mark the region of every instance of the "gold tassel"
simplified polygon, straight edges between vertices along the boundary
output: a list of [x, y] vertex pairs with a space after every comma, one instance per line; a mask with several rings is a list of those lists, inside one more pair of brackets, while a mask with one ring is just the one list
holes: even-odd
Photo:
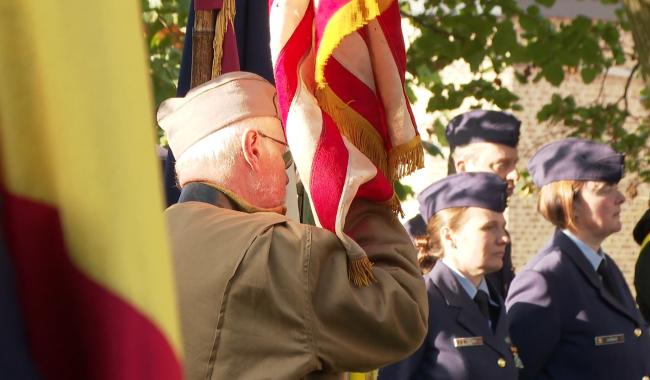
[[223, 6], [217, 17], [215, 27], [215, 35], [213, 43], [214, 53], [212, 68], [212, 74], [211, 78], [213, 79], [220, 75], [222, 69], [223, 47], [226, 33], [228, 25], [230, 24], [234, 31], [234, 20], [236, 12], [235, 0], [223, 0]]
[[349, 259], [348, 264], [348, 277], [351, 282], [357, 287], [369, 286], [372, 283], [376, 281], [372, 270], [373, 264], [367, 256], [363, 256], [363, 257], [355, 259]]
[[395, 192], [394, 191], [392, 197], [388, 200], [386, 202], [387, 207], [389, 207], [395, 216], [400, 215], [402, 218], [405, 215], [402, 208], [401, 207], [401, 202]]
[[424, 156], [421, 144], [420, 137], [417, 136], [407, 143], [394, 147], [389, 153], [389, 165], [390, 175], [389, 177], [393, 182], [407, 175], [424, 166]]

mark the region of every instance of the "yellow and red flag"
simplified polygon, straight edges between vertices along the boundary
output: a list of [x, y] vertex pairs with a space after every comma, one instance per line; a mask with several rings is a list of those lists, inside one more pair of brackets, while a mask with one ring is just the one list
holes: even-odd
[[152, 104], [138, 1], [50, 1], [22, 0], [0, 2], [0, 159], [3, 206], [2, 225], [13, 268], [30, 353], [43, 379], [182, 379], [180, 339], [170, 256], [161, 212], [163, 205], [159, 167], [156, 158]]
[[[287, 139], [302, 181], [309, 195], [317, 224], [336, 233], [346, 245], [352, 244], [343, 232], [343, 226], [348, 209], [354, 199], [363, 198], [386, 203], [398, 210], [400, 205], [393, 188], [394, 181], [423, 165], [423, 153], [415, 122], [405, 90], [406, 59], [398, 1], [392, 0], [269, 0], [270, 45], [279, 105]], [[366, 285], [373, 279], [367, 257], [349, 256], [349, 275], [354, 284]]]

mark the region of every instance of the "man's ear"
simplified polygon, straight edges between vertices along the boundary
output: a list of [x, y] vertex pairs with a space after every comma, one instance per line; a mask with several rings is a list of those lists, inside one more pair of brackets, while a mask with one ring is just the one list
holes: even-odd
[[462, 173], [466, 172], [466, 162], [463, 160], [458, 160], [460, 161], [456, 161], [455, 164], [456, 173]]
[[242, 135], [241, 145], [244, 159], [253, 171], [258, 171], [260, 168], [261, 146], [261, 137], [256, 130], [252, 129], [247, 129]]

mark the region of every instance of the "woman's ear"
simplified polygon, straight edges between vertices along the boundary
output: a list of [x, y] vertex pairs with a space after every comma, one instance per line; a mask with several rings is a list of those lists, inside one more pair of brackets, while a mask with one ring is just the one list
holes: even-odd
[[440, 230], [440, 240], [443, 244], [444, 246], [451, 247], [455, 249], [456, 247], [455, 237], [452, 230], [448, 227], [442, 227]]
[[252, 129], [248, 129], [242, 134], [241, 141], [241, 146], [243, 154], [244, 159], [253, 171], [260, 171], [261, 143], [261, 137], [256, 130]]

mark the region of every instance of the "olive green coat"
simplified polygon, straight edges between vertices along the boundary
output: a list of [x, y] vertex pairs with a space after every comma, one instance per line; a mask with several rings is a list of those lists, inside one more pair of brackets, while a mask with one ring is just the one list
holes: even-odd
[[356, 201], [349, 210], [346, 229], [374, 263], [374, 275], [377, 282], [368, 287], [356, 288], [348, 281], [346, 253], [338, 238], [331, 232], [315, 227], [297, 223], [280, 214], [268, 212], [243, 213], [246, 207], [205, 184], [195, 184], [204, 195], [185, 197], [184, 202], [172, 206], [165, 211], [173, 249], [184, 346], [185, 379], [294, 379], [339, 378], [344, 371], [367, 371], [395, 362], [417, 349], [426, 335], [428, 309], [426, 291], [416, 260], [416, 253], [408, 235], [386, 207], [363, 201]]

